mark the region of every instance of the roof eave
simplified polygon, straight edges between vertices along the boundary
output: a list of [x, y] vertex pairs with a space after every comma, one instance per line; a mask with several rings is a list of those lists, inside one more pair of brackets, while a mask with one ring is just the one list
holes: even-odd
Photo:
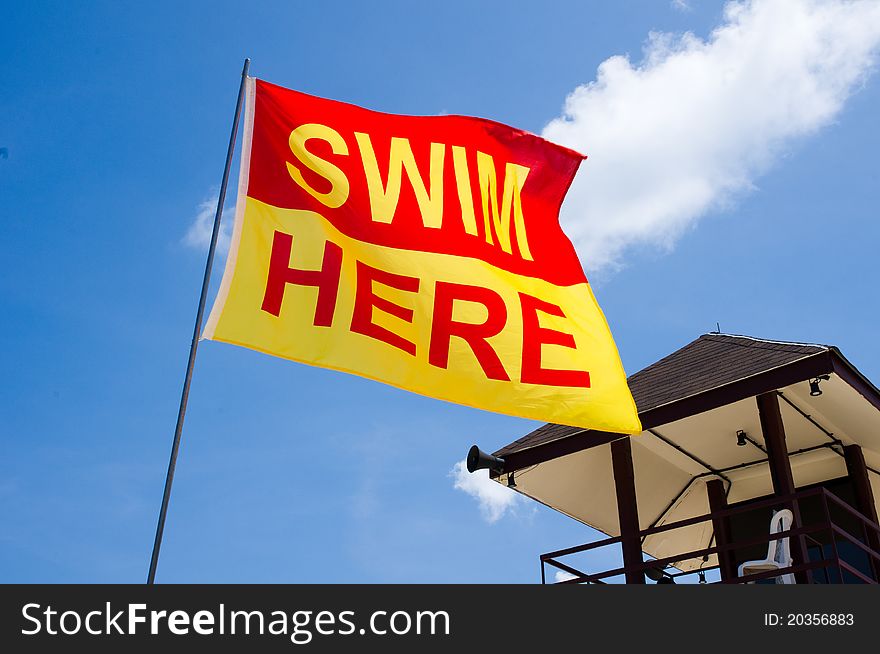
[[830, 348], [833, 353], [833, 372], [839, 376], [876, 408], [880, 411], [880, 390], [851, 363], [841, 352], [838, 348], [833, 346]]
[[[880, 391], [846, 360], [836, 347], [804, 357], [788, 364], [748, 377], [663, 405], [640, 412], [639, 416], [644, 430], [656, 427], [730, 404], [825, 374], [837, 373], [880, 410]], [[626, 435], [605, 432], [584, 430], [542, 444], [501, 455], [505, 460], [504, 474], [583, 450], [609, 443]]]

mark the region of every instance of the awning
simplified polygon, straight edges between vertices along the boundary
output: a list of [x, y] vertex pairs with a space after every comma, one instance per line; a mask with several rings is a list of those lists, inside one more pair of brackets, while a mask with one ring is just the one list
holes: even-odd
[[[772, 390], [778, 393], [795, 486], [800, 487], [847, 475], [842, 446], [856, 443], [862, 447], [875, 497], [880, 497], [880, 392], [833, 347], [771, 341], [710, 333], [631, 377], [629, 381], [646, 431], [631, 440], [640, 529], [666, 524], [709, 512], [706, 481], [721, 478], [726, 486], [729, 504], [773, 494], [755, 396]], [[613, 537], [620, 535], [609, 442], [618, 436], [548, 425], [494, 453], [508, 462], [504, 473], [514, 471], [515, 490]], [[643, 543], [643, 551], [658, 559], [711, 546], [713, 535], [711, 523], [707, 522], [650, 536]], [[678, 561], [675, 566], [684, 570], [699, 567], [703, 560]], [[811, 395], [810, 381], [818, 378], [821, 395]], [[737, 431], [746, 433], [746, 445], [738, 445]], [[507, 474], [500, 474], [494, 480], [507, 485]]]

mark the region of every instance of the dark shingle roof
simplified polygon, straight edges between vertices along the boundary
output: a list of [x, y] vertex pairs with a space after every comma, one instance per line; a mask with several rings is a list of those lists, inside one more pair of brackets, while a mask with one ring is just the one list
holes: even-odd
[[[684, 347], [630, 376], [628, 383], [640, 414], [655, 408], [737, 381], [760, 374], [803, 358], [829, 350], [829, 346], [771, 341], [743, 336], [709, 333], [701, 336]], [[500, 456], [560, 439], [585, 430], [575, 427], [547, 424], [506, 446], [494, 454]]]

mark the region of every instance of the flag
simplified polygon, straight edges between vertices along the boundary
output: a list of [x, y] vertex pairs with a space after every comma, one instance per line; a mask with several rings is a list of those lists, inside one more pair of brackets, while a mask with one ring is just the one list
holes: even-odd
[[233, 235], [222, 283], [202, 336], [300, 362], [352, 373], [435, 398], [520, 417], [622, 433], [642, 431], [615, 344], [574, 249], [558, 224], [559, 207], [584, 156], [524, 131], [484, 119], [452, 115], [420, 117], [388, 114], [316, 97], [248, 77], [242, 156]]

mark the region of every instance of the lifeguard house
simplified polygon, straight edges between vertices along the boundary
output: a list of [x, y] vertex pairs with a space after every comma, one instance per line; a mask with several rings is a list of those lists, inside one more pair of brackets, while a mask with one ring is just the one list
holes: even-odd
[[[547, 424], [487, 456], [474, 447], [469, 454], [469, 469], [488, 468], [491, 479], [606, 534], [606, 538], [540, 555], [542, 583], [680, 583], [695, 579], [734, 583], [877, 583], [880, 579], [880, 529], [874, 497], [880, 496], [880, 391], [833, 346], [784, 342], [710, 332], [628, 378], [644, 431], [636, 437]], [[596, 562], [620, 561], [613, 569], [597, 569]], [[617, 557], [607, 556], [610, 547], [616, 549]]]

